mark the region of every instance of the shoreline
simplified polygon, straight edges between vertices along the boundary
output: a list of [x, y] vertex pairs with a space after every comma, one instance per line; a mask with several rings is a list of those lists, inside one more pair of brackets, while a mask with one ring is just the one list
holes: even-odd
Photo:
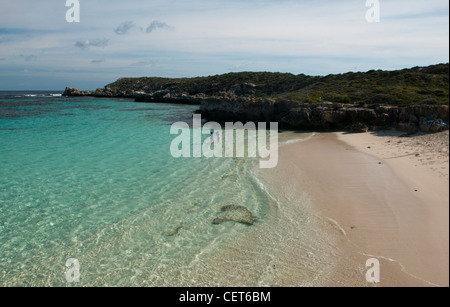
[[[360, 134], [328, 133], [317, 134], [312, 139], [302, 142], [288, 144], [280, 148], [280, 164], [276, 170], [264, 172], [269, 177], [295, 182], [305, 190], [311, 201], [312, 210], [316, 212], [321, 227], [333, 242], [336, 249], [336, 265], [324, 282], [325, 286], [374, 286], [365, 281], [366, 261], [370, 258], [379, 259], [381, 271], [381, 282], [375, 286], [449, 286], [449, 227], [448, 150], [440, 155], [434, 151], [416, 153], [411, 150], [420, 147], [417, 137], [400, 138], [396, 131], [376, 134], [367, 133]], [[278, 189], [284, 188], [279, 184]]]

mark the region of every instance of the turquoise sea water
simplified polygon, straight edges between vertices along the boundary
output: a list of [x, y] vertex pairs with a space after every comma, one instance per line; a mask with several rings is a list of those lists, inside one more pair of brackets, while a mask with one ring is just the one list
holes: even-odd
[[[272, 269], [276, 251], [276, 236], [265, 239], [263, 233], [273, 211], [274, 201], [254, 175], [257, 161], [246, 159], [209, 159], [205, 158], [175, 159], [170, 155], [170, 144], [174, 137], [170, 132], [171, 124], [180, 121], [190, 122], [197, 107], [162, 104], [140, 104], [130, 100], [61, 97], [56, 92], [23, 93], [16, 92], [0, 93], [0, 286], [116, 286], [267, 285], [276, 284], [280, 277], [266, 269]], [[245, 205], [257, 218], [254, 227], [233, 223], [217, 225], [212, 223], [223, 205]], [[79, 259], [81, 280], [78, 284], [69, 284], [66, 279], [66, 261], [71, 258]], [[262, 249], [261, 244], [257, 248], [245, 250], [246, 259], [239, 259], [248, 238], [254, 242], [273, 242]], [[298, 255], [302, 266], [313, 272], [304, 278], [317, 278], [309, 256]], [[306, 242], [317, 241], [305, 229]], [[248, 256], [259, 249], [258, 255]]]

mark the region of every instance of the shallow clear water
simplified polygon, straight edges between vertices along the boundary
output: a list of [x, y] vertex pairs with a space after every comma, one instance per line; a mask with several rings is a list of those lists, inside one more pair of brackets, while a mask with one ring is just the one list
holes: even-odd
[[[174, 159], [170, 153], [170, 145], [174, 137], [170, 132], [171, 124], [180, 121], [190, 122], [196, 107], [164, 104], [140, 104], [129, 100], [61, 97], [55, 93], [3, 93], [0, 99], [0, 286], [137, 286], [278, 285], [283, 278], [273, 270], [275, 259], [281, 259], [286, 253], [282, 248], [299, 242], [309, 250], [307, 256], [293, 254], [284, 264], [286, 273], [293, 270], [287, 266], [295, 258], [294, 264], [306, 269], [307, 275], [300, 276], [303, 281], [317, 277], [314, 267], [324, 250], [317, 247], [319, 235], [310, 229], [308, 212], [300, 205], [295, 208], [303, 213], [292, 219], [292, 212], [285, 210], [276, 195], [272, 195], [255, 176], [257, 161], [249, 159], [210, 159], [204, 158]], [[212, 223], [223, 205], [245, 205], [257, 218], [254, 226], [232, 223], [217, 225]], [[80, 261], [81, 283], [69, 284], [66, 280], [66, 262], [70, 257]], [[316, 258], [308, 256], [312, 251], [316, 251]], [[294, 232], [296, 242], [288, 238]], [[284, 211], [289, 213], [283, 221]]]
[[[41, 93], [36, 94], [9, 93], [8, 97], [2, 96], [0, 104], [0, 226], [1, 236], [0, 260], [1, 266], [0, 285], [65, 285], [66, 259], [77, 258], [81, 263], [83, 285], [108, 285], [170, 284], [176, 282], [176, 271], [163, 278], [161, 272], [168, 263], [174, 261], [171, 272], [186, 266], [203, 250], [213, 243], [218, 244], [222, 235], [247, 230], [245, 225], [212, 225], [212, 220], [224, 204], [244, 204], [258, 217], [263, 218], [267, 201], [256, 181], [247, 175], [252, 163], [241, 159], [174, 159], [170, 153], [170, 144], [174, 137], [170, 133], [170, 126], [177, 121], [190, 121], [195, 107], [160, 104], [139, 104], [132, 101], [85, 98], [64, 98]], [[180, 228], [177, 235], [169, 236], [176, 228]]]

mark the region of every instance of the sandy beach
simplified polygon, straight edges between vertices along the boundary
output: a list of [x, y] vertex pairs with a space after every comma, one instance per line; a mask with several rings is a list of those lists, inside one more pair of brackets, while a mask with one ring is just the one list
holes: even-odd
[[[331, 238], [336, 249], [336, 264], [323, 286], [449, 286], [449, 188], [448, 131], [439, 134], [407, 137], [401, 137], [402, 133], [391, 131], [357, 134], [335, 133], [318, 134], [304, 142], [291, 143], [281, 147], [278, 167], [267, 173], [276, 189], [283, 189], [281, 182], [294, 181], [306, 191], [322, 227]], [[371, 258], [379, 259], [381, 282], [375, 285], [366, 281], [366, 261]]]

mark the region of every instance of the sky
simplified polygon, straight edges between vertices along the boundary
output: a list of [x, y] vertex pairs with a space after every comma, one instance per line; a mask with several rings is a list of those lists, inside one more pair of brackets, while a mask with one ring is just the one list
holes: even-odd
[[379, 22], [369, 22], [365, 16], [378, 8], [365, 0], [129, 0], [79, 0], [79, 22], [68, 22], [65, 14], [73, 7], [66, 7], [66, 0], [0, 0], [0, 90], [63, 90], [67, 86], [93, 91], [122, 77], [196, 77], [244, 71], [290, 72], [294, 74], [323, 75], [375, 69], [392, 70], [449, 62], [449, 4], [447, 0], [378, 0], [379, 6]]

